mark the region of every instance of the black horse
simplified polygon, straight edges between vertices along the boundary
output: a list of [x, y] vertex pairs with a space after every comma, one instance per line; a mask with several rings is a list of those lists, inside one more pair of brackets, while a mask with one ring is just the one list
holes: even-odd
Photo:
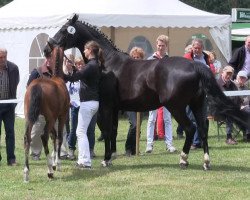
[[248, 114], [240, 111], [238, 106], [232, 103], [230, 99], [225, 96], [218, 86], [214, 77], [210, 70], [204, 64], [187, 60], [181, 57], [176, 57], [164, 58], [160, 60], [135, 60], [129, 57], [129, 55], [117, 49], [109, 39], [95, 27], [77, 20], [79, 16], [75, 15], [56, 33], [54, 37], [49, 39], [48, 44], [44, 50], [52, 50], [56, 45], [66, 49], [76, 47], [81, 50], [86, 42], [93, 40], [99, 43], [104, 52], [106, 72], [102, 77], [100, 89], [100, 106], [99, 111], [101, 118], [100, 128], [104, 135], [105, 143], [105, 156], [103, 164], [105, 166], [111, 163], [111, 154], [116, 151], [116, 141], [118, 121], [118, 110], [135, 111], [146, 111], [153, 110], [161, 106], [165, 106], [172, 114], [178, 123], [184, 128], [186, 135], [186, 139], [180, 157], [180, 166], [185, 168], [188, 164], [187, 160], [195, 130], [194, 125], [187, 116], [185, 110], [187, 106], [190, 106], [197, 123], [199, 133], [203, 143], [204, 155], [204, 163], [203, 168], [206, 170], [210, 168], [210, 163], [208, 145], [207, 139], [208, 135], [208, 125], [206, 117], [206, 97], [207, 95], [214, 111], [214, 115], [221, 118], [227, 118], [234, 122], [241, 127], [246, 127], [250, 128], [250, 118]]

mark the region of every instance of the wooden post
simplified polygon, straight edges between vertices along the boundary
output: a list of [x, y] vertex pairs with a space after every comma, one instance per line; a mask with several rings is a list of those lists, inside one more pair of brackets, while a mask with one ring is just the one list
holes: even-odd
[[137, 112], [137, 116], [136, 129], [136, 155], [139, 155], [140, 151], [139, 150], [140, 137], [141, 123], [141, 117], [140, 112]]

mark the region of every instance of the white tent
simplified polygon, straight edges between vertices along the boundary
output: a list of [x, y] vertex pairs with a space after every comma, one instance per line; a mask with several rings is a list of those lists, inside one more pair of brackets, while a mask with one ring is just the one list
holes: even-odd
[[[188, 28], [209, 27], [210, 33], [216, 44], [227, 61], [229, 60], [231, 52], [230, 30], [231, 18], [229, 15], [219, 15], [199, 10], [185, 4], [177, 0], [115, 0], [72, 0], [68, 1], [64, 0], [15, 0], [0, 9], [0, 41], [8, 50], [8, 58], [20, 67], [21, 82], [18, 87], [18, 98], [23, 98], [25, 91], [25, 87], [29, 71], [29, 63], [30, 47], [32, 42], [37, 35], [42, 32], [52, 36], [67, 20], [74, 13], [80, 14], [80, 19], [100, 27], [169, 27]], [[23, 114], [22, 104], [18, 103], [17, 114]]]

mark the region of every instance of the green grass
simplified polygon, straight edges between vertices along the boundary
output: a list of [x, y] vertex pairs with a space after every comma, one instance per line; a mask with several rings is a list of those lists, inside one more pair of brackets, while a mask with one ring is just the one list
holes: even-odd
[[[185, 140], [180, 140], [174, 139], [174, 145], [178, 148], [179, 152], [174, 154], [166, 153], [164, 141], [155, 141], [154, 150], [152, 154], [144, 154], [146, 143], [146, 120], [143, 120], [140, 146], [141, 156], [127, 157], [123, 156], [126, 136], [128, 128], [128, 123], [126, 119], [121, 119], [119, 123], [118, 143], [117, 141], [119, 157], [113, 161], [113, 166], [109, 168], [101, 168], [100, 163], [103, 158], [104, 146], [104, 142], [96, 142], [96, 150], [97, 157], [93, 161], [93, 169], [88, 171], [80, 171], [74, 168], [74, 162], [70, 161], [62, 161], [62, 172], [55, 172], [53, 180], [48, 180], [45, 156], [42, 155], [42, 161], [34, 161], [30, 160], [30, 183], [23, 183], [23, 172], [24, 154], [23, 145], [24, 123], [23, 119], [16, 118], [16, 153], [18, 166], [14, 167], [7, 167], [4, 140], [4, 135], [2, 135], [2, 153], [3, 159], [0, 166], [0, 199], [68, 199], [108, 199], [127, 199], [131, 200], [146, 199], [206, 199], [250, 199], [250, 167], [249, 144], [241, 142], [237, 145], [228, 147], [225, 143], [225, 135], [221, 135], [221, 139], [218, 142], [216, 127], [214, 122], [210, 122], [209, 138], [210, 154], [212, 169], [206, 172], [202, 170], [203, 158], [203, 151], [199, 150], [191, 151], [189, 155], [189, 167], [185, 170], [179, 169], [179, 154]], [[98, 128], [96, 132], [96, 138], [100, 133]], [[241, 136], [237, 137], [240, 141]], [[174, 122], [174, 131], [176, 126]]]

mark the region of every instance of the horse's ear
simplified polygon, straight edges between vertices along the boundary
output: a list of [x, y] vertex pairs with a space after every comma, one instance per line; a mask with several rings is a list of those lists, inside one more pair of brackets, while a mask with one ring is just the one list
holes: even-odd
[[79, 16], [78, 14], [74, 14], [73, 18], [72, 19], [72, 23], [74, 23], [78, 20]]

